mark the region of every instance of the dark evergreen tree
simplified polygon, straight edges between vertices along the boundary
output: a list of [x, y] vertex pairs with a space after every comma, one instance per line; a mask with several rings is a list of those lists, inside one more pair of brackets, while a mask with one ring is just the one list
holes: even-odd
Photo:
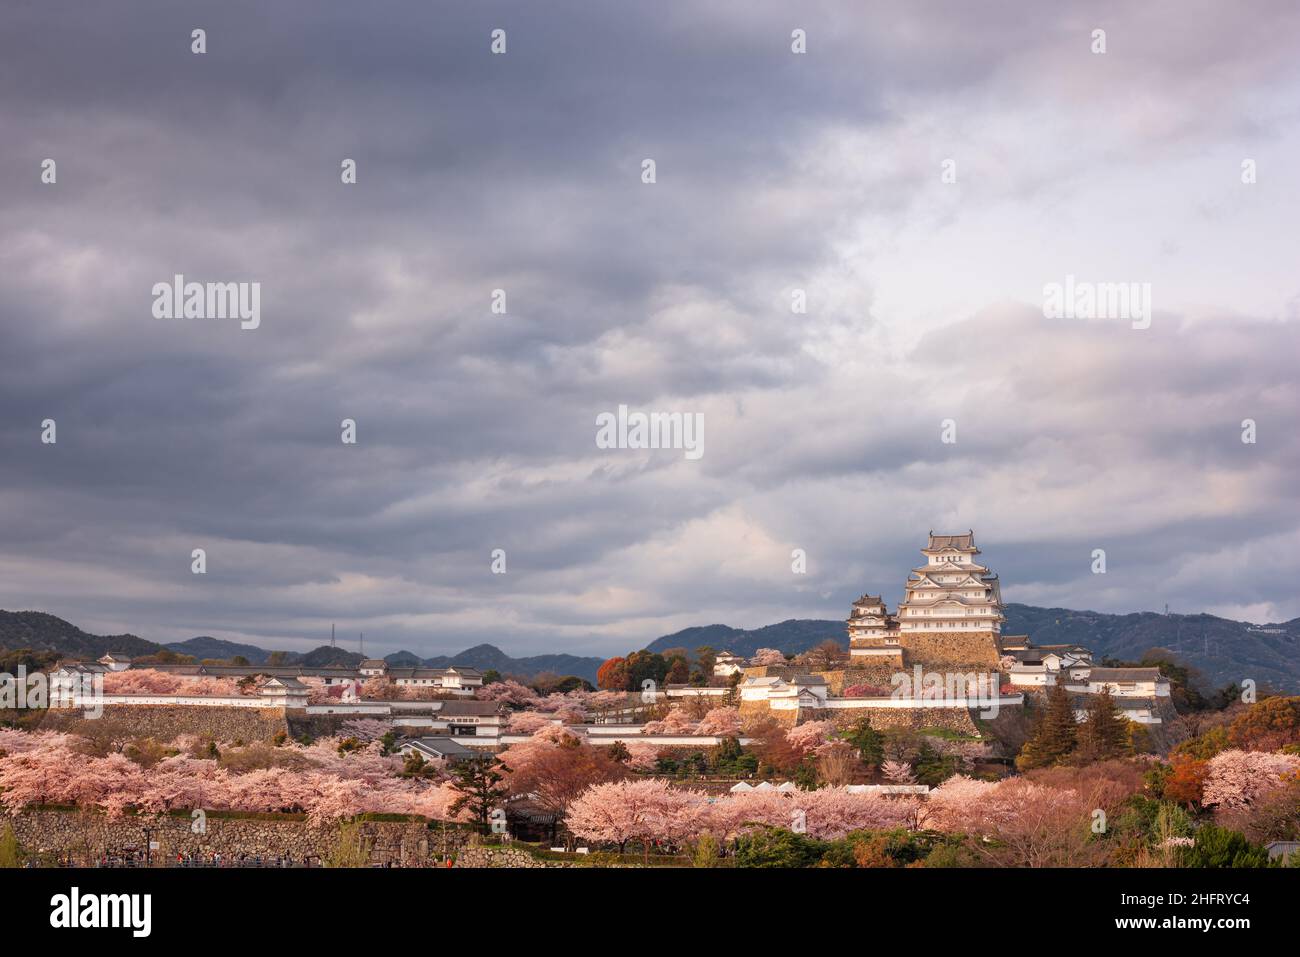
[[843, 739], [856, 749], [863, 764], [871, 768], [879, 767], [884, 759], [884, 740], [882, 734], [871, 726], [869, 716], [862, 716], [847, 733], [843, 735]]
[[502, 784], [504, 777], [491, 758], [476, 756], [453, 766], [451, 787], [461, 795], [448, 807], [453, 815], [467, 808], [481, 829], [485, 831], [490, 814], [505, 798], [508, 789]]
[[1024, 770], [1055, 765], [1060, 763], [1074, 751], [1076, 745], [1077, 729], [1069, 693], [1059, 683], [1048, 690], [1046, 710], [1037, 724], [1034, 735], [1024, 746], [1016, 760], [1017, 767]]
[[1084, 762], [1104, 760], [1129, 753], [1131, 749], [1129, 722], [1118, 711], [1110, 694], [1106, 691], [1093, 697], [1088, 706], [1086, 719], [1077, 732], [1077, 756]]

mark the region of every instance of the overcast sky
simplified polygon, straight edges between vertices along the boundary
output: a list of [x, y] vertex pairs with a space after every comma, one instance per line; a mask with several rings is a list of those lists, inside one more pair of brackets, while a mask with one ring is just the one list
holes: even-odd
[[[737, 3], [249, 2], [92, 4], [13, 0], [0, 7], [0, 608], [48, 610], [88, 630], [168, 641], [204, 634], [298, 650], [365, 631], [367, 651], [442, 654], [486, 640], [513, 654], [623, 652], [687, 625], [844, 617], [857, 594], [882, 592], [892, 609], [928, 532], [973, 530], [1009, 601], [1119, 612], [1170, 608], [1262, 622], [1300, 617], [1300, 438], [1296, 426], [1300, 312], [1300, 7], [1293, 3]], [[596, 416], [619, 407], [705, 414], [704, 455], [596, 448]], [[153, 285], [180, 273], [189, 280], [261, 283], [261, 323], [153, 318]], [[1043, 287], [1072, 275], [1082, 281], [1151, 283], [1153, 322], [1043, 318]], [[341, 419], [357, 420], [357, 445], [341, 443]], [[207, 550], [207, 575], [191, 574], [192, 549]], [[357, 184], [340, 182], [343, 159], [357, 160]], [[192, 29], [207, 30], [207, 53], [191, 53]], [[42, 159], [57, 160], [57, 183], [41, 183]], [[505, 549], [507, 574], [491, 573], [492, 549]], [[807, 574], [791, 572], [793, 549], [807, 550]], [[57, 420], [57, 444], [40, 442], [45, 418]], [[791, 53], [793, 29], [806, 30], [807, 54]], [[488, 49], [494, 28], [506, 30], [506, 54]], [[507, 290], [507, 315], [489, 309], [496, 288]], [[807, 290], [807, 313], [791, 312], [794, 289]], [[1257, 442], [1240, 441], [1245, 418], [1257, 422]], [[955, 421], [956, 443], [941, 442], [942, 420]]]

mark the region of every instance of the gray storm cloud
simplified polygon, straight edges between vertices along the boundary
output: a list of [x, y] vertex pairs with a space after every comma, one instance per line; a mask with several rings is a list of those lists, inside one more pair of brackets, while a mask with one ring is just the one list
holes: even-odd
[[[1117, 612], [1170, 606], [1262, 621], [1296, 617], [1297, 501], [1297, 302], [1293, 234], [1300, 13], [1280, 2], [1229, 10], [1152, 5], [933, 4], [387, 5], [155, 3], [116, 8], [65, 3], [7, 4], [0, 22], [0, 607], [46, 609], [88, 629], [172, 640], [206, 633], [294, 649], [317, 645], [334, 621], [375, 648], [437, 654], [489, 640], [512, 652], [614, 653], [691, 623], [754, 626], [791, 617], [838, 617], [865, 588], [894, 600], [927, 529], [973, 527], [1010, 600]], [[1071, 274], [1099, 281], [1152, 281], [1153, 325], [1043, 319], [1040, 289]], [[594, 418], [619, 406], [705, 413], [706, 455], [597, 449]], [[150, 288], [178, 273], [199, 281], [261, 282], [262, 326], [152, 318]], [[190, 575], [189, 552], [207, 548], [209, 574]], [[1259, 159], [1259, 183], [1239, 182], [1242, 158]], [[791, 575], [791, 549], [808, 550], [809, 574]], [[1109, 574], [1090, 574], [1090, 551], [1107, 549]], [[339, 442], [341, 419], [358, 421], [358, 445]], [[507, 550], [508, 574], [490, 574], [490, 551]], [[192, 28], [208, 31], [208, 54], [190, 53]], [[494, 27], [507, 29], [508, 53], [488, 52]], [[57, 445], [39, 443], [43, 419], [58, 420]], [[794, 27], [808, 31], [808, 54], [789, 52]], [[1108, 53], [1088, 51], [1094, 27], [1107, 29]], [[40, 183], [43, 158], [58, 160], [57, 184]], [[340, 183], [342, 159], [358, 161], [358, 183]], [[658, 182], [641, 184], [642, 159], [656, 159]], [[1244, 418], [1258, 422], [1258, 443], [1240, 443]], [[944, 159], [956, 159], [957, 184], [939, 182]], [[507, 290], [507, 314], [489, 311], [495, 288]], [[952, 418], [959, 441], [940, 443], [940, 421]], [[807, 291], [807, 313], [790, 312], [794, 289]]]

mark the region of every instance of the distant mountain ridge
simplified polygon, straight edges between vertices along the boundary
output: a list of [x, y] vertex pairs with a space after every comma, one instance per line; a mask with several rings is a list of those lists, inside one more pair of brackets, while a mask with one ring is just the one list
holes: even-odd
[[[1097, 659], [1139, 660], [1148, 649], [1165, 648], [1201, 672], [1210, 690], [1248, 678], [1283, 690], [1300, 691], [1300, 619], [1262, 626], [1207, 615], [1169, 615], [1147, 612], [1120, 615], [1008, 603], [1003, 635], [1027, 634], [1035, 644], [1080, 644], [1092, 650]], [[845, 620], [794, 619], [752, 630], [737, 629], [724, 625], [695, 626], [655, 640], [646, 649], [657, 652], [680, 646], [692, 651], [701, 644], [751, 657], [759, 647], [775, 648], [787, 653], [800, 653], [828, 638], [846, 643]]]
[[786, 653], [801, 653], [828, 639], [846, 644], [846, 623], [842, 620], [790, 619], [785, 621], [751, 630], [739, 629], [720, 624], [691, 627], [657, 639], [646, 646], [646, 651], [659, 652], [675, 648], [685, 648], [692, 653], [698, 646], [707, 645], [718, 651], [727, 651], [747, 657], [753, 656], [759, 648], [774, 648]]
[[[183, 641], [169, 643], [163, 647], [181, 654], [191, 655], [200, 660], [209, 659], [228, 659], [239, 656], [248, 660], [250, 664], [257, 665], [265, 664], [271, 653], [260, 647], [207, 636], [200, 636]], [[296, 659], [298, 654], [286, 652], [286, 656]]]
[[[1300, 619], [1262, 626], [1206, 615], [1168, 615], [1146, 612], [1124, 615], [1008, 603], [1003, 634], [1028, 634], [1036, 644], [1082, 644], [1101, 657], [1135, 661], [1151, 648], [1166, 648], [1202, 673], [1207, 690], [1248, 679], [1286, 691], [1300, 691]], [[204, 636], [161, 645], [133, 635], [94, 636], [55, 616], [41, 612], [0, 610], [0, 650], [27, 649], [57, 651], [70, 657], [97, 658], [110, 651], [136, 656], [153, 654], [164, 648], [201, 659], [227, 659], [240, 654], [254, 664], [265, 664], [271, 652], [257, 646]], [[645, 647], [654, 652], [682, 646], [692, 652], [702, 645], [747, 656], [763, 646], [797, 654], [828, 638], [845, 642], [845, 624], [842, 620], [793, 619], [747, 631], [720, 624], [692, 627], [658, 638]], [[481, 644], [452, 655], [423, 658], [403, 649], [384, 658], [395, 666], [445, 667], [456, 664], [528, 678], [542, 672], [579, 676], [594, 683], [602, 658], [555, 654], [513, 658], [492, 644]], [[310, 666], [357, 665], [363, 655], [325, 644], [307, 653], [284, 652], [285, 662]]]
[[550, 654], [513, 658], [491, 644], [480, 644], [452, 656], [443, 656], [424, 659], [423, 666], [442, 668], [454, 665], [472, 667], [481, 670], [493, 669], [504, 675], [532, 676], [544, 672], [554, 673], [562, 676], [575, 675], [595, 684], [596, 672], [605, 659], [598, 657], [581, 657], [568, 654]]
[[1153, 647], [1165, 648], [1202, 673], [1211, 689], [1248, 679], [1282, 690], [1300, 691], [1300, 617], [1287, 622], [1262, 625], [1230, 620], [1207, 614], [1184, 615], [1147, 612], [1119, 614], [1008, 604], [1003, 634], [1028, 634], [1036, 644], [1081, 644], [1093, 650], [1094, 655], [1123, 660], [1136, 660]]
[[12, 650], [25, 649], [44, 651], [58, 651], [70, 656], [86, 658], [98, 658], [109, 652], [121, 652], [131, 656], [147, 655], [157, 652], [161, 646], [131, 634], [112, 636], [92, 635], [53, 615], [42, 612], [30, 611], [11, 612], [0, 609], [0, 649]]

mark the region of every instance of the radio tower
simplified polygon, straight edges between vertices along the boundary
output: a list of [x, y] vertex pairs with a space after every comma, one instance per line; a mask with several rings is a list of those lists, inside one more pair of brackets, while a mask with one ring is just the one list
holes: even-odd
[[360, 631], [359, 646], [359, 650], [364, 659], [364, 633]]
[[336, 646], [335, 626], [332, 622], [331, 629], [331, 648], [335, 648]]

